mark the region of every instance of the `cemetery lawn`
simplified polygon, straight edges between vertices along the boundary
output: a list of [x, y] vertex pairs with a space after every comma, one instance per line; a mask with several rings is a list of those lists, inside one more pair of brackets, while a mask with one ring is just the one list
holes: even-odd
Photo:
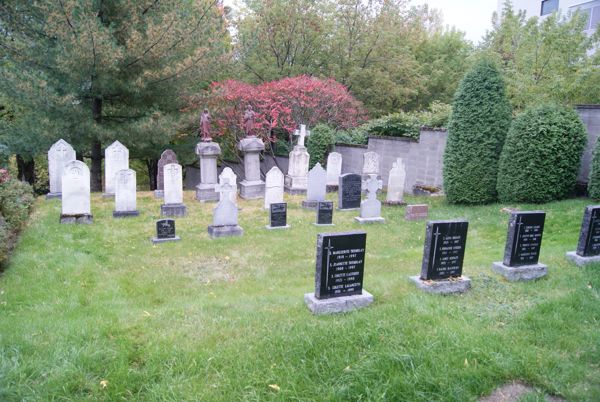
[[[463, 274], [472, 278], [472, 291], [462, 296], [440, 296], [421, 293], [407, 277], [420, 273], [426, 222], [408, 222], [403, 219], [404, 207], [382, 207], [386, 225], [360, 226], [353, 221], [358, 211], [334, 212], [334, 228], [313, 227], [314, 214], [300, 208], [301, 196], [288, 197], [290, 231], [267, 231], [263, 201], [239, 201], [244, 237], [210, 240], [206, 234], [214, 205], [197, 203], [189, 191], [185, 195], [189, 216], [177, 220], [177, 233], [183, 241], [152, 246], [151, 242], [161, 202], [147, 192], [138, 194], [139, 218], [112, 219], [113, 200], [92, 196], [93, 225], [59, 225], [60, 201], [40, 199], [8, 267], [0, 277], [0, 400], [138, 400], [142, 401], [343, 400], [473, 401], [516, 379], [547, 393], [573, 401], [600, 401], [600, 265], [579, 268], [565, 260], [565, 253], [576, 248], [583, 210], [590, 200], [576, 199], [542, 205], [510, 205], [522, 209], [544, 209], [547, 215], [540, 262], [549, 265], [548, 277], [530, 283], [509, 283], [491, 271], [491, 262], [502, 260], [508, 215], [500, 211], [504, 205], [465, 207], [447, 205], [443, 198], [408, 197], [408, 202], [430, 203], [430, 219], [466, 218], [470, 221]], [[316, 233], [363, 229], [368, 232], [364, 287], [376, 300], [369, 308], [336, 316], [312, 316], [303, 303], [303, 294], [314, 290]]]

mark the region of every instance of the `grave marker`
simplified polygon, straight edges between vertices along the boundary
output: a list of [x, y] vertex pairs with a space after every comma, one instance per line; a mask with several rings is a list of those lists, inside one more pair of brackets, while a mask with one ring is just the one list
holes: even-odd
[[63, 140], [61, 139], [53, 144], [48, 153], [48, 171], [50, 192], [46, 195], [46, 199], [57, 198], [61, 198], [62, 184], [62, 177], [65, 165], [69, 162], [76, 159], [76, 154], [71, 145]]
[[91, 213], [90, 192], [90, 174], [89, 169], [85, 163], [77, 160], [73, 160], [65, 165], [63, 169], [63, 174], [61, 184], [62, 200], [60, 223], [68, 224], [73, 223], [91, 224], [94, 221]]
[[342, 155], [337, 152], [332, 152], [328, 155], [326, 168], [327, 170], [327, 191], [330, 192], [334, 191], [338, 189], [339, 181], [339, 176], [341, 175], [342, 163]]
[[287, 223], [287, 203], [271, 203], [270, 206], [270, 215], [269, 213], [270, 223], [265, 227], [268, 229], [285, 229], [291, 227]]
[[278, 167], [274, 166], [267, 172], [265, 182], [265, 197], [264, 208], [269, 209], [270, 204], [275, 203], [283, 203], [284, 183], [284, 175]]
[[362, 188], [362, 178], [359, 174], [347, 173], [339, 176], [338, 203], [338, 209], [343, 210], [354, 210], [360, 208]]
[[120, 170], [116, 175], [115, 192], [115, 209], [113, 212], [113, 217], [127, 217], [138, 216], [139, 212], [136, 207], [136, 172], [131, 169]]
[[325, 200], [326, 194], [327, 173], [318, 162], [308, 173], [308, 178], [307, 199], [302, 201], [302, 207], [309, 209], [315, 209], [318, 202]]
[[208, 233], [211, 238], [227, 237], [234, 236], [240, 236], [243, 234], [243, 230], [238, 224], [238, 209], [235, 203], [232, 202], [229, 194], [233, 192], [237, 192], [237, 188], [230, 183], [230, 179], [227, 177], [221, 177], [220, 182], [215, 188], [216, 192], [221, 193], [220, 199], [213, 212], [213, 224], [208, 226]]
[[571, 260], [580, 266], [590, 263], [600, 261], [600, 205], [595, 205], [593, 206], [588, 206], [585, 208], [581, 227], [577, 249], [576, 251], [567, 252], [567, 258]]
[[125, 146], [118, 141], [115, 141], [105, 149], [105, 191], [104, 196], [109, 197], [113, 197], [115, 192], [116, 175], [120, 170], [129, 169], [129, 151]]
[[405, 182], [406, 178], [406, 172], [404, 163], [401, 158], [397, 158], [397, 159], [393, 164], [393, 166], [389, 173], [387, 191], [385, 205], [404, 205], [406, 204], [403, 199]]
[[378, 180], [376, 175], [370, 175], [370, 177], [366, 182], [367, 199], [361, 202], [360, 215], [359, 217], [355, 217], [355, 220], [361, 224], [380, 223], [384, 223], [385, 219], [381, 215], [381, 203], [377, 198], [377, 191], [382, 188], [382, 184], [381, 180]]
[[164, 166], [168, 164], [174, 163], [178, 163], [177, 157], [174, 151], [170, 149], [166, 149], [168, 150], [163, 151], [157, 165], [157, 188], [154, 193], [155, 198], [164, 198]]
[[183, 202], [183, 200], [182, 166], [178, 164], [174, 163], [165, 165], [164, 170], [164, 203], [161, 207], [161, 216], [185, 216], [187, 212], [186, 206]]
[[317, 220], [315, 225], [320, 226], [333, 226], [333, 221], [332, 223], [333, 215], [333, 202], [329, 201], [322, 201], [317, 203]]
[[179, 236], [176, 236], [175, 224], [175, 220], [171, 219], [163, 219], [156, 222], [156, 237], [152, 238], [152, 241], [154, 244], [172, 241], [177, 241], [181, 240]]

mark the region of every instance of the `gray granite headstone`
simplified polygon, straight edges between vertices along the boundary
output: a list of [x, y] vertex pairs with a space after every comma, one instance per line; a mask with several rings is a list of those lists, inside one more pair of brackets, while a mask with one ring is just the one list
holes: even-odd
[[269, 213], [269, 225], [266, 226], [267, 229], [285, 229], [290, 227], [287, 223], [287, 203], [271, 203]]
[[171, 219], [163, 219], [156, 222], [156, 230], [157, 234], [156, 237], [152, 238], [152, 242], [155, 244], [160, 243], [173, 241], [177, 241], [181, 240], [179, 236], [176, 235], [175, 224], [175, 220]]
[[307, 198], [302, 203], [302, 207], [310, 209], [315, 209], [319, 201], [324, 201], [326, 196], [327, 174], [326, 172], [318, 162], [308, 173], [308, 179]]
[[583, 266], [583, 265], [595, 262], [600, 262], [600, 205], [590, 205], [585, 208], [577, 247], [576, 251], [567, 252], [567, 257], [578, 265]]
[[220, 199], [213, 212], [213, 224], [208, 226], [208, 233], [211, 238], [227, 237], [234, 236], [240, 236], [243, 234], [243, 230], [238, 224], [238, 209], [235, 203], [231, 201], [230, 193], [237, 192], [237, 188], [231, 183], [229, 178], [221, 176], [220, 178], [220, 182], [215, 188], [216, 191], [221, 194]]
[[360, 208], [361, 196], [362, 177], [358, 174], [350, 173], [339, 176], [338, 203], [338, 208], [341, 210], [352, 210]]
[[170, 149], [166, 149], [168, 150], [163, 151], [157, 165], [157, 188], [155, 191], [155, 198], [163, 198], [164, 194], [164, 166], [168, 164], [174, 163], [178, 163], [177, 157], [174, 151]]

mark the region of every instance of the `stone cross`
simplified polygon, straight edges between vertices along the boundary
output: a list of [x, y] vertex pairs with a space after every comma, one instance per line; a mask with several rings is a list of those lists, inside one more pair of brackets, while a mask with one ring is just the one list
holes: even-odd
[[305, 142], [305, 137], [310, 136], [310, 131], [306, 130], [306, 125], [302, 124], [301, 126], [300, 124], [300, 130], [295, 130], [294, 135], [294, 136], [298, 136], [298, 141], [297, 145], [301, 147], [305, 147], [304, 140]]
[[227, 200], [231, 201], [230, 193], [237, 192], [237, 188], [231, 184], [231, 181], [229, 177], [225, 177], [221, 175], [220, 179], [220, 183], [215, 186], [215, 191], [221, 194], [220, 199], [222, 201], [226, 199]]
[[367, 196], [369, 200], [376, 200], [377, 198], [377, 191], [381, 189], [382, 189], [382, 181], [377, 179], [375, 175], [371, 175], [371, 177], [367, 180], [366, 184]]

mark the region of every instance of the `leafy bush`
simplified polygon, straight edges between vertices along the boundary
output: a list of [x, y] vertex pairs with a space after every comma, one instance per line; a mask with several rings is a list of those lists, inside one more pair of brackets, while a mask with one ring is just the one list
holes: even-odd
[[448, 138], [444, 156], [444, 186], [449, 202], [472, 204], [493, 202], [497, 198], [496, 188], [499, 156], [511, 122], [511, 107], [505, 95], [505, 86], [501, 75], [495, 66], [487, 61], [481, 61], [466, 74], [455, 95], [452, 114], [448, 127]]
[[8, 147], [4, 144], [0, 144], [0, 168], [7, 168], [10, 156], [10, 152]]
[[543, 105], [527, 109], [515, 119], [507, 137], [500, 159], [497, 188], [500, 200], [504, 202], [530, 202], [541, 203], [564, 198], [574, 189], [581, 157], [587, 138], [585, 127], [574, 110], [563, 106]]
[[401, 137], [408, 137], [418, 139], [421, 123], [419, 119], [416, 115], [406, 113], [401, 111], [401, 112], [390, 114], [377, 119], [372, 120], [360, 127], [369, 134], [382, 136]]
[[9, 233], [6, 222], [0, 215], [0, 267], [6, 260], [8, 255], [10, 242]]
[[312, 168], [316, 163], [320, 163], [324, 167], [327, 154], [333, 145], [335, 137], [335, 130], [324, 124], [317, 124], [310, 132], [307, 142], [307, 149], [310, 156], [309, 168]]
[[368, 133], [360, 128], [356, 128], [351, 130], [345, 131], [340, 130], [335, 132], [334, 143], [353, 144], [360, 145], [366, 145], [368, 142]]
[[592, 163], [589, 175], [588, 184], [588, 191], [589, 197], [596, 199], [600, 199], [600, 141], [597, 141], [595, 147], [593, 155]]
[[39, 155], [34, 158], [35, 164], [35, 170], [34, 193], [40, 195], [47, 194], [49, 191], [49, 181], [48, 164], [48, 160], [46, 154], [42, 154], [44, 155]]
[[32, 187], [28, 184], [22, 182], [11, 178], [0, 185], [0, 214], [5, 220], [10, 231], [19, 231], [27, 219], [32, 207], [34, 199]]

